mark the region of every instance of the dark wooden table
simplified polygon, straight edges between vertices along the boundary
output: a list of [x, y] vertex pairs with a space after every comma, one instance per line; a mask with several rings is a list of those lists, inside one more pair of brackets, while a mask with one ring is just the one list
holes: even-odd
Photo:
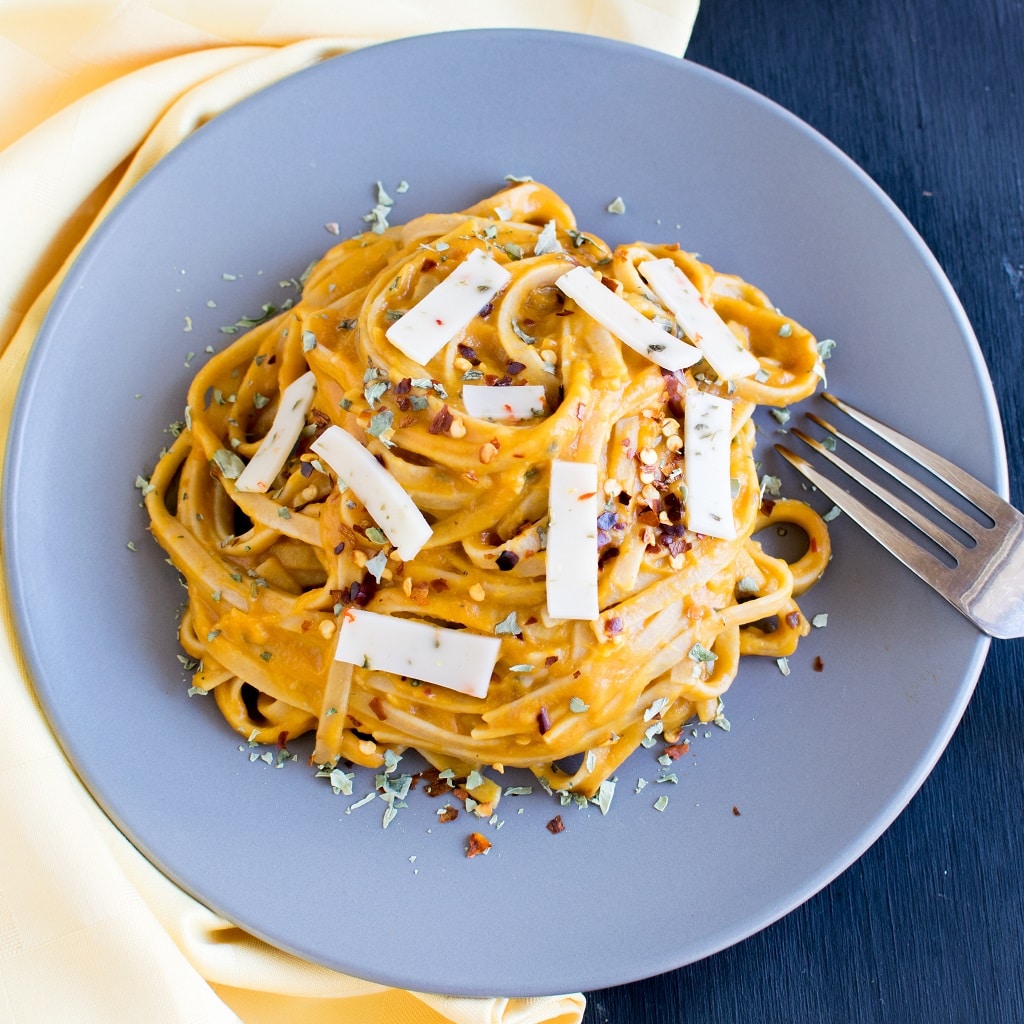
[[[709, 959], [640, 983], [591, 993], [584, 1024], [758, 1024], [889, 1022], [896, 1024], [1021, 1024], [1024, 1020], [1024, 641], [996, 641], [963, 722], [932, 775], [893, 826], [857, 863], [801, 908], [759, 934]], [[1021, 0], [703, 0], [688, 56], [769, 96], [823, 133], [861, 165], [904, 211], [936, 256], [963, 302], [984, 351], [996, 390], [1007, 443], [1013, 501], [1024, 505], [1024, 6]]]

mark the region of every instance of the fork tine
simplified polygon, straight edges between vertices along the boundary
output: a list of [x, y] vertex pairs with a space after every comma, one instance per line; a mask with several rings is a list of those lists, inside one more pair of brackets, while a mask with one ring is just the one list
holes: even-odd
[[[900, 497], [867, 476], [816, 440], [810, 437], [798, 428], [792, 428], [790, 432], [882, 501], [923, 533], [955, 559], [964, 547], [949, 534], [908, 504]], [[879, 456], [872, 456], [872, 460], [887, 472], [899, 472]], [[823, 488], [828, 495], [830, 490]]]
[[834, 406], [917, 462], [964, 497], [996, 522], [1001, 520], [1000, 512], [1005, 508], [1005, 503], [999, 495], [953, 463], [905, 435], [846, 402], [829, 392], [823, 392], [822, 397]]
[[[915, 543], [844, 488], [827, 478], [806, 460], [782, 445], [776, 444], [775, 449], [814, 485], [831, 499], [840, 509], [878, 541], [907, 567], [940, 593], [951, 574], [951, 569], [930, 551]], [[828, 456], [832, 455], [819, 445], [819, 449]], [[834, 460], [842, 467], [842, 460]]]
[[808, 411], [808, 418], [858, 452], [864, 457], [925, 501], [938, 512], [970, 536], [974, 536], [981, 526], [980, 523], [924, 484], [833, 426], [830, 422]]

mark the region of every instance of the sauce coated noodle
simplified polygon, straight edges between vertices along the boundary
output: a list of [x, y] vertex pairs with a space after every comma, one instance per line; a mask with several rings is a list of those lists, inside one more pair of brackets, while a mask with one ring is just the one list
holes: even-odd
[[[612, 250], [596, 236], [580, 232], [566, 202], [538, 182], [513, 185], [461, 213], [433, 214], [341, 242], [314, 265], [294, 306], [243, 335], [199, 370], [188, 393], [188, 425], [158, 461], [145, 499], [153, 534], [187, 582], [188, 602], [180, 627], [180, 644], [199, 664], [192, 683], [213, 696], [227, 721], [245, 738], [264, 744], [315, 732], [314, 762], [382, 766], [385, 750], [417, 749], [433, 766], [463, 775], [480, 766], [528, 767], [551, 788], [590, 797], [646, 737], [672, 743], [688, 720], [712, 721], [744, 655], [787, 656], [809, 628], [794, 598], [821, 575], [829, 559], [828, 529], [805, 503], [763, 501], [755, 464], [753, 411], [757, 405], [786, 406], [813, 393], [821, 371], [815, 338], [751, 284], [715, 270], [676, 245], [629, 244]], [[625, 346], [561, 294], [554, 281], [578, 263], [590, 267], [641, 313], [674, 329], [673, 317], [656, 302], [636, 268], [650, 258], [669, 258], [683, 271], [761, 365], [756, 376], [720, 382], [705, 362], [670, 374]], [[438, 685], [333, 660], [344, 609], [354, 606], [493, 636], [502, 623], [500, 654], [485, 698], [470, 697]], [[593, 621], [550, 620], [545, 609], [545, 545], [549, 471], [553, 459], [596, 463], [599, 477], [599, 617]], [[726, 397], [732, 402], [731, 472], [736, 539], [696, 535], [685, 528], [683, 396], [690, 387]], [[385, 330], [475, 249], [483, 249], [512, 275], [508, 285], [424, 367], [388, 343]], [[333, 423], [360, 440], [411, 497], [432, 526], [430, 540], [411, 561], [400, 561], [362, 505], [308, 448]], [[283, 389], [311, 369], [318, 387], [301, 437], [267, 493], [242, 492], [234, 486], [238, 463], [251, 459], [269, 429]], [[459, 395], [466, 381], [543, 387], [546, 413], [517, 423], [469, 417]], [[766, 553], [752, 535], [778, 522], [797, 523], [810, 537], [809, 551], [792, 566]]]

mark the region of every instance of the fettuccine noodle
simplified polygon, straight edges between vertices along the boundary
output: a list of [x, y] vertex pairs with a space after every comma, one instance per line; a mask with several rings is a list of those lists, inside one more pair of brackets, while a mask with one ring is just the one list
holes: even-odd
[[[314, 732], [313, 762], [381, 767], [386, 751], [417, 750], [431, 765], [463, 776], [480, 766], [527, 767], [553, 789], [591, 797], [643, 741], [673, 742], [689, 720], [712, 721], [744, 655], [788, 656], [809, 628], [794, 599], [821, 575], [829, 559], [828, 530], [803, 502], [764, 500], [754, 458], [756, 405], [786, 406], [812, 393], [822, 372], [815, 338], [750, 283], [716, 271], [675, 244], [609, 246], [579, 230], [566, 202], [540, 183], [523, 181], [457, 214], [432, 214], [340, 242], [309, 271], [296, 305], [246, 332], [202, 366], [189, 389], [187, 423], [153, 471], [145, 499], [153, 534], [187, 583], [188, 602], [180, 627], [181, 646], [198, 662], [192, 685], [212, 694], [230, 726], [255, 743], [276, 743]], [[637, 269], [648, 259], [670, 259], [684, 272], [760, 365], [759, 373], [726, 383], [704, 362], [670, 373], [629, 348], [562, 294], [554, 282], [576, 264], [595, 269], [606, 285], [648, 318], [682, 335]], [[335, 645], [351, 607], [501, 638], [500, 651], [485, 698], [334, 658]], [[552, 459], [596, 464], [598, 474], [597, 544], [599, 616], [591, 621], [551, 619], [545, 606], [548, 487]], [[735, 540], [696, 534], [685, 527], [683, 397], [690, 388], [730, 399], [732, 415], [730, 454]], [[387, 328], [475, 250], [484, 250], [512, 279], [457, 337], [421, 366], [387, 341]], [[430, 538], [413, 559], [402, 561], [358, 499], [309, 448], [329, 425], [338, 425], [367, 448], [413, 500], [430, 525]], [[312, 370], [317, 390], [301, 436], [265, 494], [237, 489], [238, 466], [252, 459], [271, 427], [283, 389]], [[468, 415], [460, 397], [466, 381], [543, 387], [544, 413], [525, 420], [496, 422]], [[765, 552], [754, 534], [777, 524], [797, 524], [809, 537], [807, 552], [792, 565]]]

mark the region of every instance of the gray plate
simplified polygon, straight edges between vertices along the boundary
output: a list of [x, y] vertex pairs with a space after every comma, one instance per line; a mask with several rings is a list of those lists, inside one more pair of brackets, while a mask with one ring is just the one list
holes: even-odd
[[[717, 266], [756, 281], [786, 311], [839, 346], [828, 368], [834, 390], [890, 418], [991, 483], [1006, 488], [999, 421], [980, 351], [947, 280], [901, 214], [847, 158], [805, 125], [759, 96], [703, 68], [626, 45], [560, 34], [488, 31], [409, 39], [346, 55], [283, 81], [213, 120], [161, 162], [107, 220], [73, 268], [38, 339], [22, 385], [7, 465], [4, 551], [20, 635], [41, 702], [70, 759], [108, 815], [153, 863], [203, 903], [284, 950], [375, 981], [454, 994], [538, 994], [610, 986], [674, 968], [734, 944], [800, 904], [850, 864], [886, 828], [920, 785], [957, 726], [988, 647], [971, 627], [845, 521], [834, 523], [835, 559], [827, 579], [803, 603], [807, 614], [829, 613], [829, 624], [806, 639], [785, 678], [772, 662], [748, 663], [726, 701], [732, 732], [699, 730], [673, 784], [635, 786], [660, 774], [652, 751], [642, 751], [622, 769], [612, 811], [561, 809], [543, 794], [504, 800], [489, 856], [466, 859], [467, 815], [439, 826], [434, 802], [419, 793], [384, 831], [381, 802], [352, 811], [299, 760], [279, 769], [251, 759], [206, 700], [188, 697], [173, 631], [182, 591], [149, 537], [133, 483], [168, 439], [165, 426], [182, 415], [186, 386], [206, 346], [226, 343], [218, 328], [294, 292], [280, 287], [331, 244], [325, 222], [358, 232], [380, 179], [396, 197], [394, 223], [426, 211], [458, 209], [502, 186], [504, 174], [531, 174], [565, 195], [585, 228], [613, 242], [678, 239]], [[558, 836], [543, 827], [560, 810], [569, 827]], [[956, 395], [957, 432], [947, 430], [949, 396]], [[768, 454], [766, 466], [798, 485]], [[621, 194], [626, 214], [605, 212]]]

